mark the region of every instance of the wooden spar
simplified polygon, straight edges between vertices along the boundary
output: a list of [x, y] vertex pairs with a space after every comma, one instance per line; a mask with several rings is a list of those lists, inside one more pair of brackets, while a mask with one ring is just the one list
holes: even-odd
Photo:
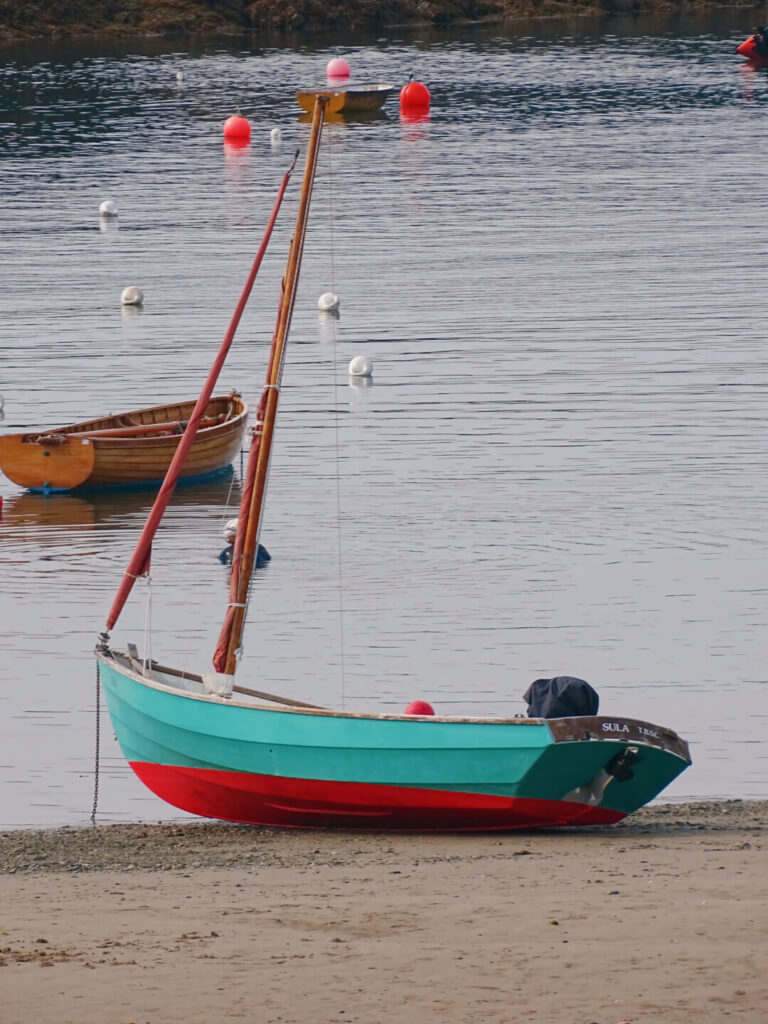
[[[326, 710], [321, 706], [263, 691], [237, 685], [233, 685], [233, 691], [263, 700], [293, 707], [316, 710]], [[195, 681], [202, 684], [203, 680], [202, 675], [187, 671], [183, 671], [151, 661], [148, 667], [152, 671]], [[138, 668], [134, 665], [140, 675], [145, 675], [144, 663], [138, 662]], [[133, 660], [129, 654], [129, 660]]]
[[266, 403], [260, 438], [254, 442], [259, 444], [254, 484], [247, 514], [241, 561], [232, 567], [237, 574], [237, 589], [232, 608], [232, 619], [228, 638], [224, 671], [229, 674], [234, 674], [237, 662], [237, 652], [241, 646], [246, 606], [258, 543], [264, 505], [274, 429], [288, 333], [295, 301], [309, 210], [317, 163], [327, 97], [320, 93], [316, 98], [306, 157], [305, 169], [295, 231], [290, 248], [283, 288], [270, 375], [266, 388]]
[[215, 360], [192, 412], [187, 425], [156, 497], [107, 617], [106, 632], [112, 629], [122, 610], [137, 577], [147, 572], [152, 541], [171, 498], [177, 482], [181, 474], [187, 454], [194, 441], [199, 426], [203, 418], [249, 297], [275, 224], [282, 200], [295, 164], [295, 158], [282, 181], [266, 228], [246, 282]]

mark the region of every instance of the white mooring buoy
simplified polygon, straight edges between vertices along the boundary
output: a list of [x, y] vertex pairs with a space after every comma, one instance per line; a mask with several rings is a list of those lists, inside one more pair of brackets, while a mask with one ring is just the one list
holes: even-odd
[[353, 358], [349, 364], [348, 370], [350, 377], [372, 378], [373, 374], [373, 363], [371, 359], [363, 355], [358, 355]]
[[331, 292], [326, 292], [321, 295], [318, 300], [318, 307], [321, 311], [328, 312], [333, 312], [339, 310], [340, 301], [337, 295]]
[[279, 147], [282, 142], [282, 133], [280, 128], [273, 128], [270, 133], [270, 139], [272, 147]]
[[141, 306], [144, 298], [143, 293], [140, 288], [133, 286], [128, 286], [121, 292], [121, 303], [126, 306]]
[[99, 210], [100, 216], [109, 218], [118, 216], [118, 208], [116, 203], [113, 200], [109, 199], [103, 201], [100, 205]]

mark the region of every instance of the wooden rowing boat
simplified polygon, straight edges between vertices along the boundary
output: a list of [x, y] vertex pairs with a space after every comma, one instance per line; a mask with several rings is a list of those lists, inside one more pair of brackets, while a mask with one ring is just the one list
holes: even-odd
[[380, 110], [395, 87], [389, 84], [376, 84], [352, 86], [341, 90], [314, 90], [299, 92], [297, 98], [300, 107], [307, 113], [313, 112], [316, 96], [321, 95], [327, 97], [327, 107], [326, 114], [347, 113], [362, 113]]
[[[288, 334], [297, 286], [327, 98], [317, 95], [307, 150], [305, 176], [283, 284], [280, 309], [242, 490], [226, 614], [210, 672], [197, 673], [158, 663], [129, 643], [125, 652], [111, 648], [110, 635], [138, 577], [147, 574], [151, 546], [164, 509], [161, 495], [173, 482], [173, 471], [158, 496], [127, 567], [96, 648], [99, 676], [118, 742], [130, 766], [147, 787], [170, 804], [196, 814], [233, 821], [287, 827], [399, 830], [501, 830], [615, 823], [652, 799], [691, 763], [687, 743], [667, 728], [632, 719], [596, 716], [597, 704], [564, 702], [564, 684], [583, 684], [582, 680], [536, 680], [528, 694], [544, 683], [546, 695], [559, 700], [559, 709], [538, 700], [534, 718], [467, 717], [427, 714], [419, 701], [400, 714], [328, 709], [240, 684], [243, 633], [262, 520]], [[256, 682], [270, 670], [258, 662], [251, 670]]]
[[[166, 474], [195, 405], [195, 399], [107, 416], [49, 430], [0, 436], [0, 468], [15, 484], [32, 490], [47, 492], [97, 487], [159, 483]], [[241, 447], [248, 414], [247, 406], [238, 393], [210, 398], [201, 425], [184, 463], [180, 479], [187, 480], [206, 477], [223, 470], [231, 464]]]

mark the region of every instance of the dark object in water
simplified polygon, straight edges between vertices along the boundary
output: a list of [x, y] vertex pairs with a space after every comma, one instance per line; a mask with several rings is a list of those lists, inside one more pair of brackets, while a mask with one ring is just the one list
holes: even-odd
[[535, 718], [557, 718], [593, 716], [598, 712], [599, 698], [597, 693], [587, 681], [567, 675], [548, 679], [542, 678], [534, 681], [523, 696], [529, 706], [528, 717]]
[[[271, 560], [271, 556], [265, 547], [259, 543], [255, 563], [255, 568], [260, 568], [265, 564]], [[222, 564], [231, 564], [234, 548], [234, 544], [229, 544], [226, 548], [222, 550], [218, 557]]]

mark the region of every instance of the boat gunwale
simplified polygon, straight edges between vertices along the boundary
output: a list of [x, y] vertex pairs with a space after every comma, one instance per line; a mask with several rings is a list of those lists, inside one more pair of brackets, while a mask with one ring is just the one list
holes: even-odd
[[[171, 441], [177, 444], [183, 434], [183, 430], [177, 434], [150, 436], [116, 437], [95, 437], [90, 439], [96, 448], [107, 448], [113, 445], [120, 447], [130, 444], [140, 444], [144, 447], [159, 447]], [[210, 440], [229, 433], [234, 434], [241, 430], [248, 416], [247, 408], [226, 421], [206, 426], [200, 426], [196, 432], [195, 447], [200, 439]]]
[[344, 94], [371, 95], [375, 96], [385, 91], [390, 92], [395, 91], [396, 87], [393, 83], [353, 84], [346, 85], [341, 82], [337, 85], [329, 85], [323, 88], [313, 89], [299, 89], [297, 92], [304, 96], [309, 95], [315, 96], [320, 94], [332, 97]]
[[388, 98], [396, 88], [395, 84], [386, 83], [347, 85], [340, 82], [338, 86], [330, 85], [325, 88], [315, 89], [300, 89], [296, 94], [299, 107], [306, 113], [312, 113], [314, 99], [321, 95], [327, 97], [328, 107], [326, 114], [361, 113], [371, 113], [382, 109]]
[[[520, 717], [503, 718], [478, 716], [413, 715], [401, 713], [347, 711], [339, 709], [285, 705], [276, 700], [275, 704], [241, 700], [236, 697], [225, 697], [211, 693], [197, 693], [175, 687], [144, 675], [140, 670], [130, 665], [130, 654], [97, 646], [95, 653], [98, 660], [105, 664], [117, 666], [121, 674], [146, 687], [179, 697], [241, 709], [360, 720], [503, 726], [546, 726], [554, 745], [566, 742], [603, 742], [660, 749], [689, 763], [688, 743], [667, 727], [634, 719], [603, 716], [577, 716], [565, 719], [552, 719]], [[580, 737], [557, 736], [552, 728], [552, 723], [563, 722], [573, 723], [581, 720], [594, 724], [606, 722], [634, 727], [631, 738], [619, 734], [595, 735], [586, 734]], [[649, 727], [666, 734], [673, 743], [669, 745], [639, 738], [637, 732], [638, 727]], [[179, 671], [179, 678], [200, 682], [202, 678], [196, 674]], [[156, 671], [163, 672], [163, 667], [155, 664]]]
[[[161, 413], [166, 410], [190, 405], [190, 414], [195, 405], [194, 400], [185, 399], [177, 402], [171, 402], [92, 418], [88, 420], [56, 427], [23, 432], [9, 436], [22, 437], [22, 443], [39, 443], [44, 438], [57, 435], [68, 438], [72, 435], [86, 434], [88, 430], [109, 429], [96, 427], [95, 424], [130, 416], [139, 416], [156, 413]], [[212, 396], [208, 405], [228, 401], [236, 401], [241, 408], [224, 421], [206, 426], [200, 425], [196, 433], [196, 440], [202, 435], [210, 437], [216, 432], [224, 432], [224, 429], [238, 428], [249, 415], [248, 405], [238, 392], [225, 395]], [[145, 437], [140, 436], [120, 437], [98, 437], [85, 438], [97, 447], [114, 443], [120, 444], [155, 443], [167, 444], [169, 440], [177, 442], [182, 433], [169, 436]], [[149, 428], [155, 424], [148, 422], [139, 425]]]

